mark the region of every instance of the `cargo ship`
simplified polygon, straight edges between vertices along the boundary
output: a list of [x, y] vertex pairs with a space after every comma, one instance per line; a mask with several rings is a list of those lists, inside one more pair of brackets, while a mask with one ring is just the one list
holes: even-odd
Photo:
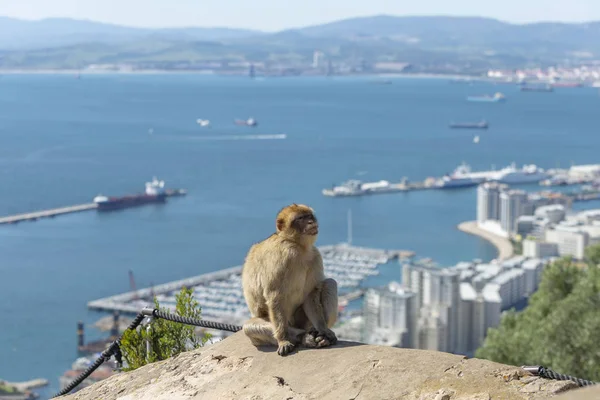
[[557, 82], [553, 82], [552, 85], [553, 87], [572, 88], [577, 88], [585, 86], [581, 82], [565, 81], [559, 81]]
[[467, 101], [474, 102], [503, 102], [505, 101], [505, 97], [502, 93], [498, 92], [492, 96], [488, 95], [478, 96], [469, 96], [467, 97]]
[[246, 120], [235, 119], [234, 122], [237, 125], [245, 126], [249, 126], [254, 127], [258, 125], [258, 123], [255, 119], [251, 117]]
[[531, 85], [529, 86], [522, 86], [519, 90], [526, 92], [553, 92], [553, 87], [549, 85]]
[[164, 188], [165, 182], [154, 177], [151, 182], [147, 182], [146, 185], [145, 193], [142, 194], [128, 195], [120, 197], [109, 197], [101, 195], [96, 196], [93, 201], [97, 206], [97, 211], [106, 211], [120, 209], [137, 206], [150, 203], [164, 203], [168, 195]]
[[467, 122], [465, 123], [450, 123], [449, 126], [452, 129], [488, 129], [488, 124], [486, 120], [478, 122], [472, 123]]

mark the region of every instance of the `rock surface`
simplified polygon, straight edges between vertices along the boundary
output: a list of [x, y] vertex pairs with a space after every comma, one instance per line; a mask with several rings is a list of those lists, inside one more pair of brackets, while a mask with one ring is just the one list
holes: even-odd
[[[280, 399], [284, 400], [331, 399], [482, 400], [506, 399], [529, 400], [557, 398], [556, 394], [577, 387], [574, 383], [566, 381], [552, 381], [528, 375], [519, 368], [478, 359], [467, 359], [461, 356], [438, 352], [367, 345], [351, 342], [340, 342], [335, 347], [320, 349], [302, 349], [286, 357], [279, 357], [273, 348], [256, 349], [241, 332], [211, 346], [184, 353], [171, 359], [149, 365], [132, 372], [118, 374], [75, 393], [61, 398], [65, 400], [100, 399], [136, 400], [141, 399], [245, 399], [249, 400]], [[563, 400], [579, 399], [569, 396]]]
[[600, 385], [595, 385], [590, 387], [580, 388], [576, 390], [569, 391], [556, 397], [555, 396], [555, 400], [596, 400], [600, 399]]

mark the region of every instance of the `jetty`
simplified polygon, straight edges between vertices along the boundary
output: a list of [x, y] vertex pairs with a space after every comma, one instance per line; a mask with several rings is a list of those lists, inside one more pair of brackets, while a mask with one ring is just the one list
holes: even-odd
[[0, 225], [5, 224], [13, 224], [25, 221], [34, 221], [41, 218], [51, 218], [60, 215], [75, 213], [85, 211], [92, 210], [97, 208], [97, 204], [93, 203], [89, 203], [87, 204], [83, 204], [47, 210], [33, 212], [14, 215], [12, 216], [0, 217]]
[[19, 392], [25, 392], [30, 390], [44, 387], [48, 385], [49, 381], [43, 378], [33, 379], [28, 381], [22, 382], [16, 382], [0, 381], [0, 383], [3, 383], [4, 385], [16, 388]]
[[[69, 214], [98, 209], [98, 204], [94, 202], [94, 203], [81, 204], [52, 209], [31, 212], [2, 217], [0, 217], [0, 225], [11, 224], [15, 224], [26, 221], [35, 221], [44, 218], [52, 218], [61, 215]], [[165, 197], [175, 197], [184, 196], [188, 193], [183, 189], [169, 189], [165, 190]]]

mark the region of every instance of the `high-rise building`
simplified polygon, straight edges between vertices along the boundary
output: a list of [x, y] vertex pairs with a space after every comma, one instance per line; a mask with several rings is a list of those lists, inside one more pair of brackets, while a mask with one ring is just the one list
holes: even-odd
[[312, 67], [315, 68], [319, 68], [323, 66], [324, 57], [324, 53], [320, 51], [316, 50], [313, 54], [313, 60]]
[[499, 197], [502, 186], [496, 183], [491, 182], [479, 185], [477, 191], [477, 220], [479, 224], [489, 220], [499, 220], [499, 205], [500, 201]]
[[458, 345], [456, 353], [472, 356], [475, 351], [483, 342], [489, 328], [498, 326], [500, 321], [502, 299], [501, 299], [497, 289], [497, 285], [487, 284], [479, 294], [470, 283], [461, 283], [460, 288], [461, 298], [459, 310]]
[[380, 338], [385, 338], [391, 345], [401, 347], [417, 347], [417, 322], [418, 314], [416, 294], [404, 288], [397, 282], [391, 282], [386, 286], [374, 289], [368, 289], [365, 295], [363, 306], [364, 310], [364, 321], [363, 340], [370, 343], [377, 343]]
[[438, 311], [436, 315], [440, 315], [441, 309], [445, 307], [447, 315], [444, 322], [448, 326], [445, 331], [448, 336], [445, 341], [446, 347], [445, 351], [453, 351], [457, 348], [458, 316], [458, 308], [460, 300], [460, 271], [446, 268], [440, 268], [433, 265], [410, 263], [406, 263], [402, 265], [403, 277], [403, 285], [417, 294], [417, 302], [419, 310], [423, 315], [425, 307], [432, 307]]
[[445, 352], [454, 351], [449, 348], [448, 340], [449, 336], [448, 318], [449, 316], [449, 307], [442, 305], [427, 306], [421, 309], [420, 317], [418, 321], [418, 343], [417, 347], [420, 349]]
[[518, 218], [524, 214], [524, 206], [527, 201], [527, 195], [525, 191], [521, 190], [510, 190], [508, 191], [504, 191], [500, 193], [500, 218], [501, 228], [510, 235], [516, 232], [516, 222]]

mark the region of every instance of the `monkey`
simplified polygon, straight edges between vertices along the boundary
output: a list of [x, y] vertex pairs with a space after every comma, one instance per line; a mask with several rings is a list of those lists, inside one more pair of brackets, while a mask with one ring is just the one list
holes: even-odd
[[311, 348], [321, 348], [337, 343], [337, 337], [331, 329], [337, 320], [338, 304], [337, 282], [333, 279], [325, 278], [322, 257], [315, 245], [318, 234], [318, 222], [313, 209], [306, 205], [292, 204], [280, 210], [276, 218], [276, 232], [264, 240], [251, 246], [246, 256], [242, 270], [242, 281], [243, 293], [252, 318], [243, 325], [243, 331], [255, 346], [268, 345], [276, 345], [278, 355], [284, 356], [290, 353], [299, 345]]

